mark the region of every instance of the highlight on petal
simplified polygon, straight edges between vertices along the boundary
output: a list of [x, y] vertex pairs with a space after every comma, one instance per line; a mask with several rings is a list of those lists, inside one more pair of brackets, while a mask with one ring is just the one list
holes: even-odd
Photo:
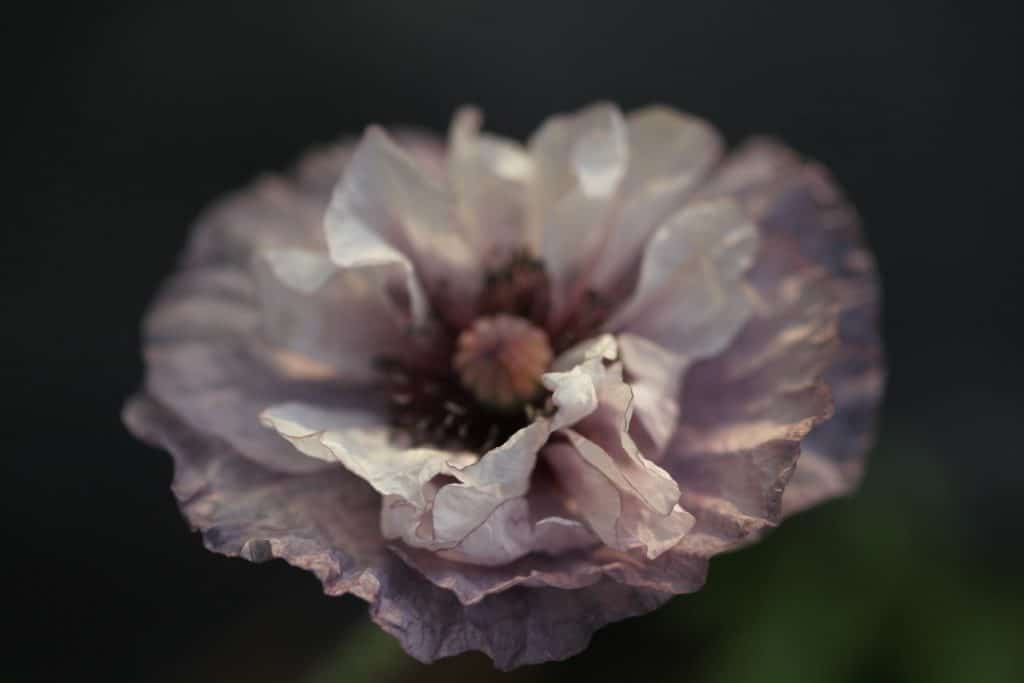
[[452, 197], [425, 173], [380, 129], [371, 127], [355, 150], [345, 175], [335, 190], [325, 217], [326, 234], [331, 258], [342, 268], [395, 263], [405, 269], [409, 296], [418, 321], [425, 316], [426, 298], [420, 283], [421, 279], [435, 301], [446, 308], [442, 312], [460, 319], [467, 314], [462, 299], [472, 300], [473, 294], [480, 286], [479, 260], [455, 226], [457, 221]]
[[716, 353], [728, 343], [749, 315], [751, 307], [750, 295], [743, 285], [743, 275], [753, 263], [758, 247], [757, 229], [742, 210], [730, 200], [719, 200], [686, 207], [670, 218], [655, 234], [646, 248], [636, 290], [607, 324], [613, 329], [626, 329], [693, 359]]
[[680, 490], [669, 474], [641, 454], [629, 434], [633, 392], [622, 380], [621, 366], [613, 365], [607, 368], [591, 359], [587, 372], [579, 368], [571, 381], [577, 383], [577, 377], [584, 377], [591, 382], [595, 398], [586, 414], [573, 413], [573, 426], [562, 431], [568, 442], [556, 441], [546, 447], [543, 456], [555, 475], [555, 479], [569, 497], [571, 507], [607, 546], [625, 552], [640, 550], [648, 559], [653, 559], [678, 543], [693, 525], [693, 517], [679, 506]]
[[263, 332], [268, 343], [292, 351], [329, 366], [340, 381], [371, 382], [379, 376], [374, 361], [382, 356], [400, 354], [416, 342], [412, 335], [413, 311], [403, 309], [393, 292], [398, 268], [387, 265], [340, 269], [323, 253], [293, 250], [265, 250], [254, 264]]
[[614, 108], [600, 110], [598, 115], [600, 119], [593, 126], [587, 127], [574, 142], [570, 151], [571, 164], [581, 190], [585, 196], [595, 198], [609, 196], [617, 190], [626, 172], [629, 156], [629, 150], [624, 122], [620, 113]]
[[740, 146], [713, 176], [700, 194], [708, 197], [729, 195], [737, 198], [762, 227], [762, 233], [772, 246], [759, 268], [767, 277], [793, 276], [800, 268], [824, 268], [829, 277], [816, 279], [819, 287], [831, 294], [839, 308], [838, 350], [824, 376], [835, 404], [835, 416], [815, 428], [804, 440], [799, 463], [787, 487], [783, 506], [788, 515], [824, 499], [849, 492], [861, 478], [865, 454], [873, 441], [884, 380], [884, 363], [879, 330], [880, 293], [874, 260], [864, 246], [858, 216], [822, 166], [806, 161], [778, 142], [758, 137]]
[[527, 247], [537, 250], [536, 235], [531, 235], [528, 217], [528, 192], [533, 176], [533, 161], [519, 143], [480, 131], [482, 117], [478, 109], [466, 107], [455, 113], [449, 135], [448, 172], [468, 244], [483, 258], [499, 258]]
[[629, 333], [618, 335], [618, 342], [622, 357], [623, 368], [632, 391], [633, 407], [636, 418], [632, 424], [631, 434], [640, 443], [649, 458], [658, 459], [676, 431], [680, 415], [679, 405], [684, 374], [691, 362], [686, 356], [676, 353], [649, 340]]
[[590, 278], [591, 286], [600, 291], [611, 291], [624, 279], [640, 260], [644, 246], [654, 231], [670, 215], [683, 206], [720, 157], [723, 143], [717, 131], [706, 122], [662, 106], [653, 106], [630, 112], [626, 118], [629, 151], [629, 166], [620, 191], [624, 198], [621, 211], [608, 235], [599, 260]]
[[[528, 508], [522, 498], [528, 491], [538, 452], [550, 434], [550, 427], [546, 420], [539, 420], [517, 432], [502, 445], [486, 453], [476, 462], [451, 473], [458, 481], [441, 487], [434, 498], [433, 527], [436, 542], [456, 547], [455, 557], [482, 564], [494, 564], [509, 561], [532, 551], [533, 533], [527, 520]], [[514, 537], [502, 538], [502, 527], [510, 523], [518, 527]], [[493, 517], [500, 508], [501, 512], [498, 518]], [[480, 532], [470, 539], [476, 530]]]
[[538, 226], [542, 259], [556, 285], [553, 291], [553, 316], [561, 315], [574, 283], [582, 279], [599, 253], [612, 219], [620, 185], [628, 166], [628, 146], [624, 119], [616, 106], [600, 103], [571, 116], [560, 116], [549, 119], [531, 139], [528, 145], [536, 169], [531, 193], [532, 221]]

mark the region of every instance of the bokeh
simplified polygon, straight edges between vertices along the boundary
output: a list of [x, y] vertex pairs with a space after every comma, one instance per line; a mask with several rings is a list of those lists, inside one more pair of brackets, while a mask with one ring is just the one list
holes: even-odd
[[[9, 680], [254, 681], [646, 680], [651, 681], [1012, 681], [1024, 670], [1020, 500], [1024, 491], [1024, 361], [1024, 240], [1020, 226], [1020, 10], [1008, 3], [904, 2], [476, 2], [451, 0], [352, 2], [108, 2], [13, 9], [3, 30], [10, 76], [5, 87], [7, 187], [0, 251], [0, 370], [6, 399], [1, 455], [5, 615], [15, 635], [0, 675]], [[484, 656], [469, 654], [424, 667], [371, 624], [359, 599], [323, 597], [315, 577], [277, 562], [255, 565], [210, 554], [181, 519], [169, 491], [170, 458], [131, 439], [118, 422], [121, 403], [142, 381], [137, 328], [146, 304], [171, 268], [197, 212], [210, 200], [266, 171], [283, 170], [311, 145], [360, 132], [368, 123], [415, 124], [441, 133], [458, 104], [479, 104], [491, 129], [522, 138], [547, 115], [601, 98], [629, 108], [659, 101], [707, 117], [734, 143], [753, 133], [770, 133], [829, 166], [860, 210], [883, 276], [885, 337], [891, 375], [880, 435], [861, 491], [788, 520], [757, 546], [712, 560], [708, 586], [653, 613], [602, 629], [586, 652], [571, 660], [497, 674]]]

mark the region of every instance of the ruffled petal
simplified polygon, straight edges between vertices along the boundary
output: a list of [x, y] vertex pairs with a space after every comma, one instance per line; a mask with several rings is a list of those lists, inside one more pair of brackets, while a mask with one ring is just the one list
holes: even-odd
[[304, 457], [259, 426], [258, 415], [267, 405], [288, 400], [312, 400], [328, 405], [346, 405], [357, 402], [369, 409], [381, 403], [378, 393], [339, 385], [331, 369], [313, 367], [277, 357], [262, 344], [262, 317], [249, 273], [229, 265], [195, 267], [181, 271], [165, 287], [145, 322], [146, 390], [176, 412], [194, 428], [226, 440], [247, 457], [272, 469], [292, 472], [319, 469], [323, 466]]
[[833, 409], [830, 394], [822, 376], [836, 353], [836, 306], [824, 279], [809, 272], [779, 282], [775, 290], [760, 288], [761, 307], [725, 353], [694, 365], [687, 374], [681, 409], [681, 425], [662, 462], [680, 484], [683, 505], [698, 517], [695, 530], [715, 540], [722, 549], [754, 539], [760, 532], [775, 525], [780, 518], [782, 496], [800, 454], [800, 443], [812, 429], [829, 418]]
[[802, 268], [824, 269], [830, 277], [820, 285], [831, 292], [839, 308], [838, 349], [824, 376], [835, 402], [835, 416], [813, 430], [804, 441], [799, 464], [788, 485], [784, 499], [785, 514], [795, 512], [826, 498], [848, 492], [860, 479], [865, 455], [873, 440], [884, 379], [884, 362], [879, 331], [879, 293], [877, 272], [872, 257], [863, 244], [859, 219], [824, 168], [804, 161], [796, 153], [769, 139], [755, 139], [745, 144], [729, 157], [701, 193], [706, 196], [734, 195], [760, 224], [764, 238], [772, 243], [771, 253], [776, 255], [774, 268], [761, 267], [768, 277], [776, 277], [788, 269], [791, 274]]
[[586, 345], [591, 355], [569, 372], [549, 373], [542, 379], [553, 392], [552, 400], [557, 409], [552, 421], [568, 442], [556, 441], [545, 447], [544, 458], [555, 474], [555, 479], [571, 500], [570, 507], [607, 546], [625, 552], [640, 549], [649, 558], [654, 558], [677, 543], [693, 525], [693, 517], [677, 504], [680, 498], [679, 488], [668, 473], [642, 455], [629, 433], [634, 392], [623, 380], [621, 364], [605, 365], [603, 355], [615, 354], [599, 342]]
[[628, 144], [625, 122], [618, 108], [609, 104], [597, 104], [574, 115], [552, 117], [533, 135], [528, 146], [536, 168], [532, 188], [532, 221], [539, 226], [541, 255], [552, 281], [552, 316], [557, 317], [564, 314], [576, 283], [581, 282], [600, 251], [618, 196], [618, 189], [628, 167]]
[[452, 591], [434, 585], [388, 550], [376, 526], [381, 498], [366, 483], [341, 468], [315, 474], [282, 476], [252, 464], [225, 443], [191, 428], [157, 403], [140, 396], [126, 406], [124, 420], [139, 438], [168, 449], [175, 458], [174, 492], [189, 523], [200, 532], [209, 550], [258, 562], [279, 558], [317, 575], [328, 595], [351, 593], [369, 602], [371, 618], [396, 638], [410, 655], [426, 662], [472, 650], [483, 651], [502, 669], [568, 657], [586, 648], [593, 632], [605, 624], [655, 609], [669, 598], [669, 594], [651, 588], [635, 588], [604, 580], [583, 589], [568, 591], [557, 588], [514, 588], [482, 598], [469, 606], [461, 604]]
[[534, 253], [538, 251], [537, 235], [531, 234], [528, 213], [528, 192], [533, 173], [533, 161], [520, 143], [480, 131], [482, 118], [478, 109], [464, 107], [455, 114], [449, 134], [448, 174], [457, 200], [462, 225], [470, 245], [484, 258], [496, 263], [522, 250]]
[[327, 364], [341, 380], [367, 382], [380, 378], [374, 360], [386, 355], [402, 356], [424, 340], [422, 334], [412, 335], [412, 312], [402, 308], [394, 293], [393, 285], [401, 276], [394, 267], [386, 266], [340, 269], [324, 253], [291, 249], [263, 251], [256, 262], [255, 268], [261, 311], [262, 332], [269, 343]]
[[612, 292], [638, 263], [645, 245], [654, 231], [667, 217], [684, 204], [721, 155], [722, 140], [713, 127], [699, 119], [662, 106], [652, 106], [628, 113], [626, 119], [629, 153], [629, 165], [620, 190], [624, 200], [590, 280], [591, 286], [598, 291]]
[[625, 375], [633, 394], [633, 407], [635, 418], [631, 424], [630, 433], [647, 456], [654, 460], [659, 459], [675, 432], [680, 416], [679, 405], [684, 375], [691, 362], [687, 357], [671, 351], [647, 339], [626, 333], [617, 337]]
[[[368, 409], [381, 406], [382, 396], [371, 390], [340, 386], [337, 368], [268, 344], [267, 336], [280, 321], [268, 320], [260, 271], [268, 265], [261, 254], [268, 251], [307, 253], [326, 250], [322, 220], [332, 187], [348, 163], [352, 147], [342, 143], [312, 154], [286, 177], [268, 176], [212, 206], [198, 221], [179, 272], [166, 284], [147, 316], [144, 329], [147, 390], [177, 412], [192, 427], [227, 441], [245, 457], [277, 471], [298, 472], [324, 468], [324, 464], [302, 456], [292, 447], [259, 425], [258, 415], [266, 406], [292, 400], [305, 400], [326, 405], [358, 404]], [[282, 268], [278, 271], [291, 275], [292, 284], [312, 286], [327, 271], [322, 268]], [[313, 308], [322, 300], [294, 291], [294, 313]], [[403, 136], [403, 143], [415, 150], [429, 148], [423, 137]], [[356, 361], [349, 379], [367, 380], [366, 364]], [[332, 320], [345, 316], [343, 312], [334, 311]]]
[[[516, 432], [501, 445], [483, 455], [477, 462], [451, 474], [460, 481], [441, 486], [434, 500], [433, 526], [435, 538], [440, 544], [456, 544], [464, 541], [471, 532], [485, 522], [499, 506], [514, 499], [521, 499], [529, 489], [530, 477], [537, 463], [537, 455], [551, 433], [551, 427], [547, 420], [539, 420]], [[528, 546], [523, 548], [523, 554], [529, 550]]]
[[655, 234], [646, 248], [636, 290], [607, 324], [608, 329], [627, 331], [645, 337], [662, 346], [693, 359], [705, 357], [719, 351], [731, 340], [750, 314], [751, 303], [749, 294], [743, 285], [743, 275], [752, 264], [757, 251], [757, 229], [744, 212], [729, 199], [689, 205], [670, 218]]
[[470, 305], [481, 285], [480, 264], [458, 227], [453, 198], [378, 128], [371, 127], [356, 148], [342, 181], [335, 190], [325, 217], [326, 234], [331, 257], [340, 267], [394, 264], [405, 270], [408, 295], [417, 321], [425, 321], [427, 300], [420, 283], [421, 279], [440, 313], [454, 322], [466, 323], [472, 311]]
[[[542, 419], [518, 431], [500, 446], [478, 458], [473, 453], [444, 451], [430, 448], [407, 448], [396, 442], [388, 424], [373, 414], [327, 412], [311, 405], [285, 404], [266, 409], [260, 418], [303, 453], [316, 459], [337, 462], [364, 480], [385, 497], [381, 524], [387, 538], [399, 538], [410, 546], [444, 552], [452, 559], [482, 564], [496, 564], [510, 561], [532, 551], [533, 535], [525, 497], [538, 452], [550, 433], [548, 421]], [[451, 482], [439, 481], [438, 477], [448, 478]]]

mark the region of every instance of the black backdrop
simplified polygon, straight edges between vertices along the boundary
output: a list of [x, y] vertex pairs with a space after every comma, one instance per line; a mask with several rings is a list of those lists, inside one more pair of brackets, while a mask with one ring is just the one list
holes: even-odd
[[[481, 104], [489, 128], [522, 138], [548, 114], [609, 98], [628, 108], [659, 100], [715, 121], [733, 143], [754, 131], [772, 133], [830, 166], [862, 212], [884, 276], [886, 340], [892, 373], [880, 450], [868, 479], [890, 477], [897, 515], [915, 515], [918, 472], [943, 471], [949, 495], [939, 497], [960, 531], [949, 552], [962, 559], [965, 584], [1019, 572], [1019, 506], [1024, 460], [1020, 439], [1024, 279], [1019, 201], [1021, 139], [1019, 11], [1007, 6], [950, 1], [581, 3], [405, 2], [134, 2], [49, 3], [9, 13], [4, 20], [6, 144], [0, 299], [4, 409], [2, 449], [4, 616], [16, 629], [14, 657], [0, 668], [42, 677], [65, 671], [120, 680], [235, 678], [287, 680], [332, 649], [365, 611], [356, 599], [323, 599], [313, 578], [279, 563], [256, 566], [207, 554], [181, 521], [169, 492], [170, 459], [131, 440], [118, 423], [119, 405], [141, 380], [137, 323], [158, 282], [168, 273], [195, 214], [207, 202], [264, 170], [283, 169], [307, 147], [373, 123], [413, 123], [442, 131], [456, 105]], [[596, 649], [630, 642], [628, 625], [598, 636]], [[900, 458], [906, 447], [922, 455], [899, 473], [883, 460]], [[1012, 595], [997, 594], [993, 603], [1024, 617]], [[880, 655], [874, 670], [898, 678], [901, 670]], [[756, 573], [760, 555], [727, 559]], [[919, 558], [922, 566], [950, 561], [946, 554]], [[677, 645], [699, 661], [698, 645]]]

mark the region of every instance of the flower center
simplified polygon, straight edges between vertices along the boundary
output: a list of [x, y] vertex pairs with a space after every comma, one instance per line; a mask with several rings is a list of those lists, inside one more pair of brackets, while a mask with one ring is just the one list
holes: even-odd
[[552, 350], [546, 333], [523, 318], [505, 314], [479, 317], [457, 337], [453, 366], [463, 386], [482, 404], [504, 411], [515, 409], [533, 399], [540, 390], [540, 377], [547, 370], [552, 358]]

